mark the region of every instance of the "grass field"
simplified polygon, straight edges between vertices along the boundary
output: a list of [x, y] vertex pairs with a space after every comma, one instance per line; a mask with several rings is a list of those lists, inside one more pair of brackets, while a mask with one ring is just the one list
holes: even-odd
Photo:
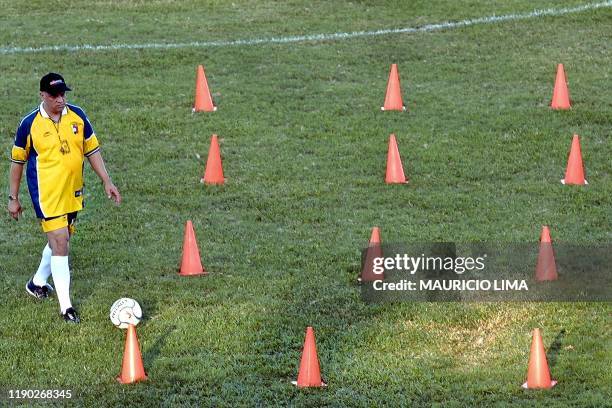
[[[412, 27], [498, 15], [522, 14], [545, 8], [563, 9], [591, 3], [583, 1], [286, 1], [75, 1], [66, 9], [66, 2], [0, 2], [1, 134], [7, 158], [19, 120], [38, 104], [38, 80], [48, 71], [62, 72], [73, 91], [69, 101], [86, 109], [101, 142], [107, 166], [125, 201], [118, 208], [108, 201], [92, 169], [86, 164], [87, 202], [71, 244], [72, 298], [84, 321], [78, 327], [62, 323], [55, 298], [38, 304], [23, 289], [36, 268], [45, 242], [22, 181], [23, 220], [14, 223], [5, 212], [0, 223], [0, 389], [73, 389], [73, 404], [89, 406], [536, 406], [612, 406], [610, 303], [363, 303], [355, 280], [360, 270], [360, 255], [373, 226], [380, 226], [384, 242], [537, 242], [542, 224], [550, 225], [554, 241], [609, 244], [612, 237], [611, 117], [612, 7], [433, 31], [299, 42], [127, 49], [121, 45], [227, 41]], [[114, 300], [125, 295], [139, 300], [146, 317], [137, 330], [149, 381], [134, 385], [117, 384], [125, 333], [111, 325], [107, 313]], [[522, 390], [534, 327], [542, 328], [555, 388], [545, 391]], [[296, 378], [306, 326], [314, 326], [325, 389], [297, 389], [289, 383]], [[177, 276], [185, 221], [193, 219], [203, 262], [210, 275], [193, 279]], [[561, 186], [572, 134], [580, 134], [589, 187]], [[219, 134], [226, 182], [222, 187], [200, 185], [211, 134]], [[387, 185], [383, 182], [389, 133], [396, 133], [409, 185]], [[196, 65], [203, 63], [218, 112], [191, 114]], [[381, 112], [390, 63], [398, 63], [407, 112]], [[574, 108], [567, 112], [548, 109], [557, 63], [564, 63]], [[79, 44], [119, 46], [115, 49], [39, 51], [24, 48]], [[3, 191], [7, 190], [9, 159], [0, 169]]]

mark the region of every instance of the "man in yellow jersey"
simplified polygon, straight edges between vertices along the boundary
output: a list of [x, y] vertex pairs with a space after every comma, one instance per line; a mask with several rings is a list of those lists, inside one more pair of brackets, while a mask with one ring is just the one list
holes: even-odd
[[44, 249], [38, 270], [26, 285], [26, 292], [39, 299], [47, 298], [53, 289], [46, 281], [52, 275], [60, 307], [61, 316], [68, 322], [79, 323], [80, 319], [70, 300], [70, 273], [68, 261], [70, 235], [74, 232], [74, 222], [78, 213], [83, 207], [83, 173], [85, 156], [103, 184], [107, 196], [117, 204], [121, 203], [121, 195], [111, 180], [105, 168], [98, 141], [90, 122], [83, 110], [75, 105], [67, 104], [65, 92], [71, 90], [66, 84], [63, 77], [56, 73], [48, 73], [40, 79], [41, 105], [22, 119], [17, 130], [11, 154], [11, 166], [9, 176], [9, 194], [8, 211], [15, 220], [19, 219], [22, 209], [19, 197], [19, 191], [24, 165], [27, 165], [26, 178], [29, 192], [36, 214], [47, 237], [48, 242]]

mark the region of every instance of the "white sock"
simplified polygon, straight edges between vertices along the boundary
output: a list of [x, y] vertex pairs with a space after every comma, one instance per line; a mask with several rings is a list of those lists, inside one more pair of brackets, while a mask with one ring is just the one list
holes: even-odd
[[70, 274], [68, 262], [68, 256], [51, 256], [51, 272], [52, 274], [56, 292], [62, 314], [69, 308], [72, 307], [69, 291], [70, 291]]
[[40, 264], [37, 271], [32, 280], [35, 285], [42, 287], [46, 285], [49, 277], [51, 274], [51, 261], [52, 251], [47, 242], [47, 244], [43, 250], [41, 259]]

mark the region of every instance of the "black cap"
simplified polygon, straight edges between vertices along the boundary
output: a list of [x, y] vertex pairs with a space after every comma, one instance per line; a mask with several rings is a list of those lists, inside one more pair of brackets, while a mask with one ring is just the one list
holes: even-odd
[[63, 92], [72, 90], [66, 85], [63, 77], [59, 74], [50, 72], [42, 77], [40, 81], [40, 90], [48, 93], [52, 95], [56, 95]]

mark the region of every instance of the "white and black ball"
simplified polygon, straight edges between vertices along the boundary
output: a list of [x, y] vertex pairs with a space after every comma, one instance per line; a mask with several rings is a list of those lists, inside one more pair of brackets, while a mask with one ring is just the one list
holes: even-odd
[[114, 302], [110, 309], [110, 313], [109, 316], [112, 323], [117, 327], [121, 329], [125, 329], [131, 324], [135, 326], [139, 323], [142, 317], [142, 309], [136, 300], [129, 298], [121, 298]]

